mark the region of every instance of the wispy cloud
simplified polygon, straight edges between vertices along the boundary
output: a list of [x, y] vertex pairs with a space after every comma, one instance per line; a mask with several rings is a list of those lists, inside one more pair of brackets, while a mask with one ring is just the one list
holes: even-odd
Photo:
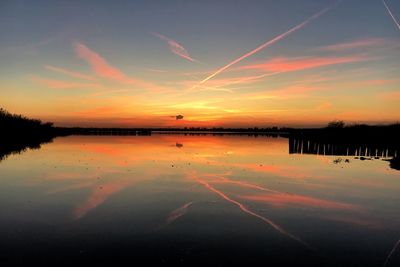
[[309, 97], [311, 92], [320, 91], [325, 89], [324, 87], [311, 85], [301, 84], [296, 85], [292, 85], [285, 87], [277, 89], [265, 91], [250, 93], [243, 94], [237, 99], [248, 100], [256, 100], [277, 99], [289, 99], [303, 97]]
[[399, 30], [400, 30], [400, 25], [396, 18], [395, 17], [392, 13], [389, 7], [385, 1], [386, 0], [382, 0], [383, 3], [388, 13], [396, 25]]
[[93, 77], [86, 74], [81, 73], [77, 72], [62, 68], [47, 65], [44, 67], [48, 70], [59, 73], [75, 78], [82, 79], [90, 81], [94, 81], [97, 79]]
[[95, 74], [99, 77], [107, 79], [113, 81], [125, 84], [134, 85], [138, 87], [144, 88], [156, 92], [165, 91], [170, 89], [164, 87], [158, 86], [152, 83], [138, 79], [132, 77], [127, 75], [117, 68], [108, 63], [101, 55], [87, 47], [85, 44], [78, 42], [74, 44], [76, 54], [90, 65]]
[[331, 65], [362, 61], [367, 59], [365, 56], [357, 55], [356, 56], [340, 57], [300, 57], [290, 58], [280, 57], [272, 59], [262, 63], [244, 66], [243, 66], [238, 69], [245, 70], [257, 70], [262, 71], [283, 73], [284, 72], [296, 71], [313, 68]]
[[69, 89], [80, 88], [99, 89], [103, 87], [100, 84], [96, 83], [85, 83], [66, 81], [62, 80], [46, 79], [38, 77], [32, 77], [31, 80], [44, 86], [51, 89]]
[[367, 38], [365, 39], [353, 40], [353, 41], [329, 45], [316, 48], [315, 50], [320, 51], [340, 52], [348, 50], [365, 48], [370, 47], [381, 45], [389, 41], [383, 38]]
[[[307, 24], [316, 19], [322, 15], [330, 10], [333, 6], [337, 4], [341, 0], [334, 2], [334, 4], [327, 7], [310, 17], [301, 23], [293, 27], [287, 31], [283, 33], [268, 41], [267, 41], [256, 48], [248, 52], [236, 59], [224, 66], [214, 72], [210, 75], [208, 76], [198, 83], [198, 85], [205, 83], [206, 82], [227, 69], [233, 65], [254, 54], [274, 44], [289, 35], [299, 30], [307, 25]], [[197, 85], [196, 85], [192, 88], [195, 88]]]
[[75, 43], [74, 47], [76, 52], [78, 56], [86, 61], [92, 68], [95, 73], [100, 77], [109, 79], [114, 80], [123, 81], [127, 81], [128, 78], [123, 72], [109, 64], [106, 60], [97, 53], [89, 48], [85, 45], [81, 43]]
[[187, 60], [194, 62], [198, 62], [198, 61], [192, 58], [189, 54], [187, 50], [181, 44], [174, 40], [161, 34], [157, 33], [153, 33], [151, 34], [161, 39], [162, 40], [166, 41], [169, 47], [169, 50], [173, 53]]
[[147, 68], [146, 71], [158, 73], [166, 73], [169, 71], [165, 70], [151, 68]]
[[22, 44], [23, 45], [15, 45], [2, 48], [0, 48], [0, 55], [9, 54], [7, 55], [14, 54], [37, 55], [39, 49], [53, 43], [61, 40], [70, 34], [70, 32], [68, 31], [64, 31], [62, 32], [58, 32], [44, 39], [34, 41]]

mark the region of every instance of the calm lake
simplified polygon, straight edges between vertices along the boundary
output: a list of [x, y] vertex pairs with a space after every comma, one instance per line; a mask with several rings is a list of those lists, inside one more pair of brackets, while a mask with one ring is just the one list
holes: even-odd
[[400, 248], [394, 247], [400, 238], [400, 171], [389, 168], [389, 163], [381, 159], [359, 160], [352, 156], [334, 156], [289, 154], [289, 139], [279, 137], [226, 135], [222, 136], [205, 135], [154, 134], [150, 136], [80, 136], [60, 137], [38, 149], [9, 156], [0, 162], [0, 262], [11, 264], [38, 262], [113, 263], [123, 262], [157, 264], [230, 264], [320, 266], [400, 266]]

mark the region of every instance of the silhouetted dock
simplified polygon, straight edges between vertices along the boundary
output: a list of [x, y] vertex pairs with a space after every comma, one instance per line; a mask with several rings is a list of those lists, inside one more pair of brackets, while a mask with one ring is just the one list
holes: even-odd
[[308, 138], [301, 139], [303, 138], [289, 137], [289, 154], [308, 154], [325, 155], [348, 156], [378, 157], [382, 158], [386, 158], [397, 157], [399, 154], [399, 146], [391, 146], [384, 144], [383, 145], [375, 144], [371, 145], [367, 144], [329, 143], [314, 140], [306, 139]]

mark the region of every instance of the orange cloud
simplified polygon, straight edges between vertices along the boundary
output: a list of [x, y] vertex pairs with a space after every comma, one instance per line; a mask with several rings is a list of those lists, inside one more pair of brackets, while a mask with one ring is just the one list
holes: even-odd
[[366, 60], [366, 58], [362, 56], [351, 56], [347, 57], [305, 57], [287, 58], [283, 57], [275, 58], [259, 64], [249, 65], [240, 67], [239, 69], [244, 70], [255, 70], [271, 72], [285, 72], [296, 71], [325, 66], [340, 64], [355, 62]]

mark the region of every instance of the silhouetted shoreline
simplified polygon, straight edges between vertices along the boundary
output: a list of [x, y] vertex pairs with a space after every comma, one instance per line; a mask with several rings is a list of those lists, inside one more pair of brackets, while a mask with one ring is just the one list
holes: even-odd
[[33, 149], [40, 148], [40, 144], [51, 142], [55, 137], [74, 135], [130, 135], [149, 136], [153, 134], [211, 135], [217, 136], [228, 135], [244, 135], [256, 137], [261, 136], [289, 138], [289, 153], [336, 155], [348, 155], [372, 157], [394, 158], [389, 163], [397, 169], [400, 147], [398, 136], [400, 136], [400, 124], [384, 125], [353, 125], [347, 126], [341, 121], [329, 122], [328, 127], [318, 128], [299, 128], [277, 127], [230, 128], [216, 127], [211, 128], [197, 127], [173, 128], [106, 128], [84, 127], [54, 127], [52, 123], [44, 123], [39, 120], [27, 118], [21, 115], [14, 115], [0, 108], [0, 160], [11, 153], [19, 153], [29, 148]]

